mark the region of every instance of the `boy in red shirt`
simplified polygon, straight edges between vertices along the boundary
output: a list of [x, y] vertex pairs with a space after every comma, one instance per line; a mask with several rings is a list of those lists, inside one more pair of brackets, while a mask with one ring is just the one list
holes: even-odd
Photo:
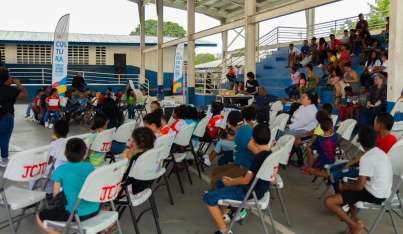
[[60, 97], [58, 96], [57, 89], [53, 88], [51, 91], [51, 94], [45, 99], [47, 108], [47, 113], [46, 111], [44, 119], [45, 121], [45, 127], [53, 128], [53, 123], [57, 121], [59, 119], [60, 115]]
[[374, 128], [376, 131], [378, 135], [377, 140], [377, 147], [381, 149], [386, 153], [388, 153], [391, 148], [397, 141], [397, 137], [390, 133], [390, 131], [393, 127], [394, 121], [393, 117], [388, 113], [380, 113], [376, 118], [374, 124]]

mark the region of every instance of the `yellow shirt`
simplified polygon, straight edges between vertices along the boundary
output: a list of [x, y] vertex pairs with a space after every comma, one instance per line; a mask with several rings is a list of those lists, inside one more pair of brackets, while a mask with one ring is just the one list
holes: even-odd
[[321, 128], [319, 123], [316, 128], [314, 130], [314, 135], [320, 136], [324, 136], [324, 132]]

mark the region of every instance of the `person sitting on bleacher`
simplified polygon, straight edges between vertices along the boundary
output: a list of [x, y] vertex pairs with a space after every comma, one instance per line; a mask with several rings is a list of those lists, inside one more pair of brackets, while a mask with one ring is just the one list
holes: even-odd
[[[66, 146], [65, 155], [68, 161], [68, 162], [58, 167], [52, 175], [52, 181], [54, 182], [53, 191], [53, 197], [55, 206], [49, 209], [44, 209], [39, 212], [36, 217], [38, 225], [46, 232], [52, 234], [60, 233], [54, 229], [49, 227], [45, 227], [43, 221], [46, 220], [66, 222], [75, 206], [77, 198], [86, 179], [90, 173], [94, 171], [94, 166], [84, 160], [87, 149], [85, 142], [82, 139], [74, 138], [67, 141]], [[78, 206], [77, 213], [80, 218], [80, 221], [84, 221], [97, 215], [100, 209], [100, 203], [92, 202], [82, 200]]]
[[247, 106], [242, 109], [242, 115], [245, 122], [243, 123], [238, 123], [235, 138], [234, 140], [235, 144], [235, 151], [234, 156], [232, 161], [228, 159], [228, 164], [220, 166], [214, 169], [211, 176], [211, 185], [213, 189], [215, 186], [215, 182], [225, 176], [235, 177], [242, 176], [246, 173], [251, 164], [253, 160], [253, 144], [249, 144], [252, 137], [253, 127], [255, 126], [256, 112], [255, 108], [251, 106]]
[[[358, 181], [344, 183], [340, 183], [339, 188], [340, 193], [330, 196], [325, 199], [325, 204], [327, 208], [338, 216], [343, 221], [347, 223], [352, 234], [358, 234], [363, 232], [364, 224], [357, 218], [357, 209], [354, 205], [359, 201], [380, 204], [390, 196], [393, 180], [393, 171], [391, 163], [385, 152], [378, 148], [376, 145], [377, 134], [373, 128], [365, 126], [360, 129], [358, 140], [366, 153], [361, 158], [359, 163], [360, 165]], [[345, 205], [349, 205], [351, 217], [341, 208]]]
[[[333, 127], [333, 123], [332, 118], [328, 117], [320, 121], [320, 126], [323, 131], [323, 135], [317, 135], [314, 140], [307, 148], [307, 166], [302, 169], [303, 173], [317, 176], [322, 177], [327, 177], [329, 176], [324, 167], [327, 164], [333, 164], [336, 159], [336, 149], [338, 140], [337, 136], [334, 132]], [[318, 153], [318, 157], [315, 161], [313, 151], [314, 153], [315, 149]]]
[[[219, 180], [217, 182], [216, 189], [208, 192], [202, 197], [207, 206], [208, 210], [213, 218], [219, 229], [215, 234], [232, 233], [230, 230], [227, 230], [227, 226], [223, 217], [227, 214], [218, 205], [218, 201], [224, 199], [229, 199], [239, 201], [243, 200], [255, 177], [266, 158], [270, 156], [271, 153], [269, 145], [270, 139], [271, 137], [270, 130], [266, 124], [258, 124], [253, 129], [252, 139], [249, 144], [253, 146], [253, 160], [248, 170], [242, 175], [231, 177], [224, 176]], [[259, 180], [255, 186], [254, 190], [258, 199], [261, 199], [268, 190], [271, 182]], [[247, 214], [241, 215], [241, 217], [245, 217]]]

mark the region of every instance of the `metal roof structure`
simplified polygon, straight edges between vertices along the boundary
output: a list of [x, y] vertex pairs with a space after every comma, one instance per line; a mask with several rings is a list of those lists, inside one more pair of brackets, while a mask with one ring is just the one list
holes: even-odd
[[[244, 16], [244, 0], [197, 0], [195, 8], [196, 12], [215, 18], [219, 20], [228, 22], [232, 20], [237, 19]], [[259, 12], [265, 11], [273, 9], [290, 4], [293, 4], [301, 0], [256, 0], [256, 11]], [[187, 10], [187, 0], [163, 0], [164, 6]], [[145, 3], [155, 3], [155, 0], [145, 0]]]
[[[119, 45], [140, 45], [140, 36], [120, 35], [96, 34], [87, 34], [69, 33], [69, 43], [76, 44], [96, 44]], [[33, 42], [38, 43], [53, 43], [53, 33], [47, 32], [41, 32], [19, 31], [0, 31], [0, 42], [3, 43], [29, 43]], [[153, 36], [146, 36], [146, 45], [157, 45], [157, 37]], [[216, 46], [216, 44], [205, 40], [197, 40], [196, 43], [197, 46]], [[164, 42], [170, 41], [176, 39], [172, 37], [164, 37]]]

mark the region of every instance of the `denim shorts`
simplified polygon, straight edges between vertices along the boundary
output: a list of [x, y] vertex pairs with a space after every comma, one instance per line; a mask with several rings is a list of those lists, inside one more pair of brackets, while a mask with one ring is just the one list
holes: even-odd
[[224, 139], [220, 139], [217, 143], [215, 147], [215, 152], [218, 154], [224, 151], [233, 151], [235, 146], [235, 145], [234, 141], [232, 141]]
[[217, 206], [219, 200], [228, 199], [234, 200], [241, 201], [243, 200], [246, 194], [244, 188], [240, 186], [233, 186], [225, 187], [222, 181], [220, 179], [216, 184], [216, 189], [212, 191], [210, 191], [203, 196], [203, 201], [209, 206]]

